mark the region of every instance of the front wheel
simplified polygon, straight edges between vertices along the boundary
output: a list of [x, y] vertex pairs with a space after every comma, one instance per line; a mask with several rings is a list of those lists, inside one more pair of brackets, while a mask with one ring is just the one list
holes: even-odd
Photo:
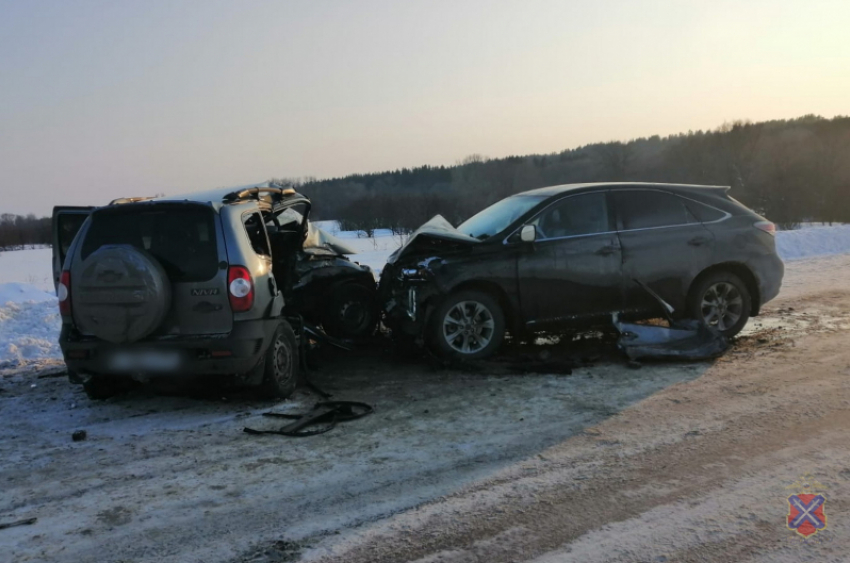
[[376, 304], [376, 288], [355, 282], [348, 282], [333, 287], [327, 304], [322, 315], [322, 325], [326, 332], [331, 336], [339, 338], [355, 338], [368, 337], [374, 332], [378, 318], [378, 308]]
[[429, 341], [440, 356], [462, 359], [481, 359], [492, 355], [500, 345], [505, 335], [505, 319], [503, 311], [496, 299], [481, 291], [468, 290], [451, 294], [443, 300], [433, 313], [429, 328]]
[[290, 396], [296, 389], [298, 382], [299, 367], [297, 342], [293, 330], [287, 321], [281, 321], [267, 350], [256, 369], [263, 371], [262, 382], [260, 386], [260, 391], [265, 398], [274, 399], [284, 399]]
[[708, 326], [714, 328], [726, 337], [736, 336], [744, 327], [749, 319], [752, 306], [750, 294], [742, 280], [736, 275], [726, 272], [717, 272], [707, 276], [694, 288], [689, 306], [690, 312], [693, 317], [704, 322]]

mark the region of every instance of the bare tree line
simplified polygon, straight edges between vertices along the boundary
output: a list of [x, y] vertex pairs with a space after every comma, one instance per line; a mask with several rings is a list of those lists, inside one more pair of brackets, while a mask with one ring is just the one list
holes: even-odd
[[51, 221], [50, 217], [38, 218], [33, 214], [22, 216], [3, 212], [0, 216], [0, 250], [10, 250], [49, 244], [51, 243]]

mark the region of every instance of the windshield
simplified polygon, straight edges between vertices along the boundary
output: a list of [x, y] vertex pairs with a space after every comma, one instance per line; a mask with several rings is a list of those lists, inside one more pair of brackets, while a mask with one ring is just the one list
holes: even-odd
[[522, 215], [544, 200], [548, 196], [536, 196], [518, 195], [501, 200], [486, 208], [458, 226], [457, 230], [469, 236], [480, 239], [488, 238], [502, 231]]

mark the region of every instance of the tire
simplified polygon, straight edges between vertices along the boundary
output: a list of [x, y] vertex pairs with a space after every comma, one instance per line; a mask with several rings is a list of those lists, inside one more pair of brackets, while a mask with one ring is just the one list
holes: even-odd
[[440, 356], [448, 358], [469, 360], [486, 358], [494, 354], [504, 339], [505, 331], [505, 316], [497, 300], [485, 292], [474, 290], [466, 290], [454, 293], [445, 298], [434, 311], [429, 322], [427, 339], [433, 350]]
[[259, 390], [263, 397], [269, 399], [285, 399], [292, 395], [298, 385], [300, 369], [298, 347], [294, 332], [288, 322], [281, 321], [267, 349], [255, 370], [262, 371], [262, 380], [259, 386]]
[[80, 266], [72, 272], [74, 318], [82, 332], [94, 335], [102, 340], [117, 344], [132, 343], [149, 335], [160, 326], [169, 311], [171, 303], [171, 285], [167, 275], [161, 264], [149, 252], [127, 245], [108, 245], [100, 248], [87, 257]]
[[133, 382], [119, 378], [101, 375], [93, 375], [83, 382], [83, 389], [90, 400], [104, 400], [118, 395], [128, 391], [133, 386]]
[[67, 370], [68, 379], [71, 384], [83, 384], [85, 380], [81, 377], [74, 370]]
[[694, 318], [717, 330], [726, 337], [733, 337], [741, 331], [749, 320], [752, 307], [751, 296], [745, 283], [737, 276], [729, 272], [715, 272], [698, 281], [692, 292], [688, 307], [690, 315]]
[[358, 282], [345, 282], [331, 287], [329, 301], [322, 313], [321, 318], [322, 326], [328, 335], [339, 338], [359, 338], [369, 336], [374, 332], [378, 319], [378, 313], [376, 303], [376, 290]]

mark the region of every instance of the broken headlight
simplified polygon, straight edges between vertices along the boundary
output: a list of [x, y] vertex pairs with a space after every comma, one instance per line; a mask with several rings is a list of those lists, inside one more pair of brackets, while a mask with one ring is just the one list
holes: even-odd
[[403, 268], [401, 271], [402, 277], [406, 279], [411, 279], [415, 278], [418, 279], [422, 279], [426, 276], [427, 272], [424, 268], [420, 267], [416, 267], [414, 268]]

